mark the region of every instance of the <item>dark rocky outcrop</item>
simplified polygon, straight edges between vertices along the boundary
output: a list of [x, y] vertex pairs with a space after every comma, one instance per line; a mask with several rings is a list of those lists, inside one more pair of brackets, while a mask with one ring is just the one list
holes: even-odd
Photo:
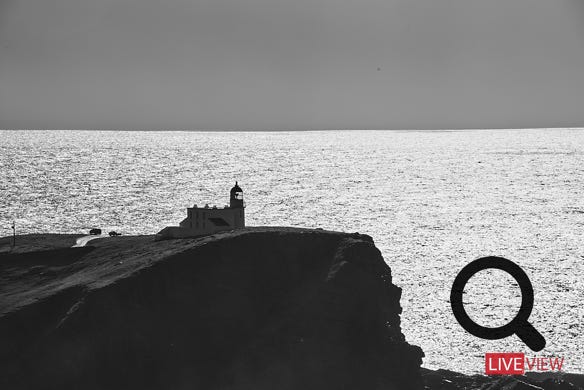
[[396, 390], [423, 389], [419, 368], [423, 354], [419, 348], [406, 343], [400, 328], [400, 289], [392, 284], [391, 272], [369, 236], [289, 228], [255, 228], [196, 239], [154, 241], [152, 237], [116, 237], [90, 242], [92, 249], [75, 248], [0, 255], [0, 346], [0, 388], [169, 389], [383, 389]]
[[11, 247], [11, 238], [0, 238], [0, 389], [302, 389], [471, 390], [577, 390], [584, 384], [583, 375], [565, 374], [554, 377], [544, 374], [510, 377], [469, 376], [450, 371], [420, 369], [422, 350], [405, 342], [400, 326], [400, 288], [393, 285], [391, 272], [369, 236], [313, 230], [285, 228], [253, 228], [194, 239], [155, 241], [153, 236], [113, 237], [91, 241], [88, 247], [69, 248], [79, 236], [35, 235], [18, 237], [16, 249]]

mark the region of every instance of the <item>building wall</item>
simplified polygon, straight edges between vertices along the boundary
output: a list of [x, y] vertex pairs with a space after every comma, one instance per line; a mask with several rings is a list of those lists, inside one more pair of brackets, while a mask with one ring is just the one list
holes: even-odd
[[[193, 235], [200, 235], [211, 234], [218, 231], [235, 229], [236, 228], [241, 228], [245, 226], [244, 219], [244, 209], [220, 208], [187, 208], [187, 217], [180, 223], [180, 227], [187, 229], [193, 233]], [[218, 226], [211, 222], [208, 218], [220, 218], [226, 221], [229, 226]]]
[[[184, 220], [180, 222], [179, 226], [170, 226], [165, 228], [158, 233], [159, 236], [177, 238], [197, 236], [212, 234], [216, 232], [241, 228], [245, 227], [245, 213], [244, 208], [187, 208], [187, 216]], [[222, 218], [227, 224], [227, 226], [218, 226], [209, 220], [209, 218]]]

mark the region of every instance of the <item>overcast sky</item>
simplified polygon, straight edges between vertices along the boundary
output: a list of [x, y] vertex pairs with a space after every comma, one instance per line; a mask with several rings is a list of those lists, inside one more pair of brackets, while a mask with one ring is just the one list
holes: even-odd
[[362, 129], [554, 127], [584, 127], [584, 1], [573, 0], [111, 0], [0, 0], [0, 128], [137, 129]]

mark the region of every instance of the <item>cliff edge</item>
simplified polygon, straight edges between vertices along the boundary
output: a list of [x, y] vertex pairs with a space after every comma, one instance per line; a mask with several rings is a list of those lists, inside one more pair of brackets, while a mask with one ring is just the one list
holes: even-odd
[[0, 388], [167, 389], [364, 389], [413, 390], [423, 388], [420, 370], [422, 350], [406, 342], [400, 328], [400, 303], [401, 289], [392, 284], [391, 271], [369, 236], [316, 230], [285, 228], [250, 228], [201, 238], [157, 241], [152, 236], [111, 238], [93, 241], [86, 248], [54, 248], [0, 253]]

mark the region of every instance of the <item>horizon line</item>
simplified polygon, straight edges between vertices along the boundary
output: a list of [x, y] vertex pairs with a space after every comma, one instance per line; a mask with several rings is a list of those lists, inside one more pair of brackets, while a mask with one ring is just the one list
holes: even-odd
[[118, 129], [114, 128], [92, 129], [88, 128], [84, 129], [65, 128], [29, 129], [0, 129], [0, 131], [100, 131], [155, 132], [317, 132], [340, 131], [439, 131], [443, 132], [448, 131], [478, 131], [501, 130], [583, 130], [584, 126], [580, 127], [511, 127], [507, 128], [503, 127], [483, 128], [438, 128], [426, 129], [422, 128], [416, 129], [390, 129], [374, 128], [370, 129], [338, 128], [312, 129], [180, 129], [134, 129], [122, 128]]

